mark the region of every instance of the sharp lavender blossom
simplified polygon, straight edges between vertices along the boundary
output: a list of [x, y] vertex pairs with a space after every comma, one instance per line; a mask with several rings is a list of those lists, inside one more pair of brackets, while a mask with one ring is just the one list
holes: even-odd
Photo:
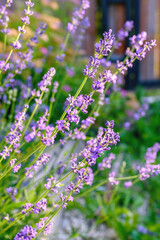
[[86, 160], [87, 162], [90, 166], [95, 165], [97, 158], [100, 157], [103, 152], [109, 150], [111, 145], [116, 145], [119, 140], [119, 134], [113, 131], [114, 123], [113, 121], [107, 121], [106, 126], [108, 128], [99, 128], [99, 130], [96, 138], [87, 141], [87, 145], [85, 149], [80, 153], [80, 156], [83, 156]]
[[113, 42], [115, 38], [113, 34], [112, 36], [112, 31], [110, 28], [109, 32], [107, 32], [103, 33], [103, 39], [100, 40], [98, 44], [97, 42], [95, 45], [95, 57], [90, 57], [90, 59], [88, 65], [87, 64], [84, 70], [83, 68], [83, 73], [84, 75], [89, 77], [90, 78], [94, 78], [98, 68], [100, 64], [100, 60], [103, 56], [107, 56], [108, 54], [111, 50], [113, 43]]

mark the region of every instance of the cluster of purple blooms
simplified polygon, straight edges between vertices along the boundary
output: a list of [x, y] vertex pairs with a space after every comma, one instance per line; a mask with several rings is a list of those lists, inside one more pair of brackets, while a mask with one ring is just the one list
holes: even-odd
[[24, 51], [18, 51], [16, 58], [11, 58], [10, 60], [10, 64], [8, 62], [5, 66], [5, 61], [0, 61], [0, 65], [5, 72], [9, 67], [10, 66], [10, 71], [8, 72], [6, 76], [4, 76], [3, 83], [3, 87], [1, 87], [0, 95], [0, 99], [2, 99], [2, 101], [7, 103], [9, 100], [8, 94], [8, 90], [9, 88], [13, 89], [13, 98], [11, 95], [11, 101], [16, 101], [17, 93], [16, 91], [18, 87], [19, 88], [21, 89], [21, 98], [27, 99], [30, 95], [31, 93], [32, 85], [31, 80], [32, 82], [32, 77], [30, 76], [29, 75], [25, 84], [20, 80], [16, 79], [15, 75], [23, 73], [22, 72], [22, 71], [28, 68], [34, 68], [34, 65], [32, 61], [33, 57], [34, 48], [39, 41], [39, 37], [43, 34], [45, 30], [47, 25], [43, 23], [40, 23], [39, 27], [36, 29], [35, 34], [34, 36], [30, 38], [30, 40], [26, 42], [27, 49], [24, 53]]
[[[92, 185], [94, 176], [92, 169], [90, 167], [86, 168], [82, 167], [84, 166], [84, 163], [80, 163], [78, 166], [80, 167], [77, 167], [77, 164], [75, 163], [77, 160], [77, 154], [76, 156], [72, 155], [72, 160], [71, 158], [72, 164], [72, 168], [74, 172], [78, 174], [77, 179], [78, 180], [73, 183], [72, 180], [69, 185], [65, 187], [65, 192], [66, 196], [65, 197], [63, 193], [60, 193], [60, 197], [62, 202], [62, 208], [66, 208], [67, 204], [71, 201], [72, 203], [74, 199], [72, 195], [75, 191], [75, 193], [79, 193], [80, 191], [80, 189], [82, 189], [84, 184], [86, 184], [90, 186]], [[76, 167], [73, 169], [73, 165], [74, 163]]]
[[124, 28], [121, 28], [116, 35], [116, 38], [113, 44], [114, 48], [116, 49], [120, 47], [121, 45], [121, 41], [122, 41], [127, 37], [129, 36], [129, 32], [133, 29], [134, 25], [133, 21], [126, 21], [124, 25]]
[[47, 27], [48, 26], [44, 23], [40, 23], [40, 24], [36, 30], [35, 33], [36, 34], [32, 37], [30, 39], [27, 43], [26, 46], [27, 46], [27, 50], [26, 52], [20, 51], [18, 51], [18, 59], [16, 59], [15, 66], [15, 73], [21, 74], [22, 70], [26, 69], [28, 64], [32, 62], [34, 50], [33, 50], [35, 45], [38, 44], [39, 40], [38, 41], [39, 36], [41, 36], [45, 31]]
[[118, 185], [119, 183], [119, 181], [115, 179], [116, 172], [115, 174], [114, 170], [113, 172], [110, 172], [108, 176], [108, 180], [111, 185]]
[[80, 23], [79, 28], [77, 28], [73, 35], [74, 42], [75, 48], [76, 49], [80, 48], [85, 37], [84, 38], [86, 30], [87, 29], [90, 27], [90, 22], [88, 17], [85, 17]]
[[[23, 24], [22, 28], [21, 26], [18, 26], [18, 30], [20, 34], [25, 33], [25, 26], [30, 24], [30, 16], [33, 15], [33, 11], [31, 9], [34, 5], [35, 4], [30, 1], [25, 1], [25, 3], [27, 7], [27, 9], [24, 9], [25, 16], [21, 18], [21, 20]], [[11, 42], [11, 46], [15, 49], [20, 49], [22, 46], [19, 40], [15, 40], [12, 44]]]
[[18, 240], [23, 239], [31, 240], [35, 238], [37, 233], [35, 228], [31, 228], [33, 227], [31, 226], [26, 225], [23, 229], [21, 229], [20, 233], [17, 234], [14, 238], [14, 240]]
[[[78, 8], [75, 8], [74, 13], [73, 11], [72, 21], [67, 23], [67, 32], [71, 35], [72, 35], [75, 41], [74, 40], [76, 49], [77, 48], [80, 47], [81, 43], [84, 38], [83, 35], [85, 32], [85, 31], [90, 25], [88, 17], [84, 18], [86, 13], [86, 10], [90, 7], [90, 3], [89, 0], [82, 0], [81, 2], [81, 6], [78, 10]], [[65, 54], [63, 53], [66, 49], [66, 44], [62, 44], [61, 47], [62, 50], [60, 54], [56, 56], [56, 60], [60, 62], [61, 62], [64, 60]]]
[[112, 35], [112, 31], [110, 28], [109, 32], [107, 32], [103, 33], [103, 39], [100, 39], [99, 43], [96, 43], [95, 46], [95, 57], [90, 57], [90, 59], [88, 65], [87, 64], [84, 70], [83, 68], [83, 74], [88, 77], [90, 78], [94, 78], [98, 68], [100, 64], [100, 59], [104, 57], [105, 56], [107, 56], [110, 51], [111, 53], [111, 51], [115, 37], [116, 36]]
[[29, 203], [25, 203], [25, 205], [23, 205], [23, 208], [22, 213], [25, 214], [29, 211], [31, 213], [33, 212], [34, 214], [38, 214], [43, 211], [44, 212], [46, 211], [47, 207], [47, 200], [44, 198], [41, 199], [41, 200], [34, 204], [36, 205], [34, 207], [33, 204]]
[[1, 30], [2, 33], [6, 34], [11, 30], [8, 28], [8, 24], [9, 20], [7, 8], [10, 7], [11, 7], [11, 6], [13, 2], [13, 0], [7, 0], [6, 4], [5, 5], [1, 5], [0, 8], [0, 23], [3, 28]]
[[38, 228], [39, 229], [44, 228], [44, 234], [47, 235], [49, 234], [51, 229], [50, 229], [52, 225], [52, 223], [49, 223], [49, 224], [45, 226], [45, 221], [49, 218], [47, 217], [43, 218], [40, 218], [41, 221], [38, 223], [36, 224], [37, 230], [36, 228], [34, 228], [31, 226], [26, 225], [23, 229], [21, 229], [20, 233], [17, 234], [14, 238], [14, 240], [23, 240], [21, 239], [31, 240], [35, 238], [38, 232], [37, 231]]
[[[91, 105], [94, 100], [92, 98], [92, 93], [88, 95], [85, 94], [84, 97], [82, 94], [76, 97], [77, 98], [72, 97], [69, 93], [69, 97], [66, 100], [66, 104], [65, 104], [67, 107], [65, 111], [67, 114], [67, 116], [66, 117], [69, 122], [76, 122], [74, 123], [78, 124], [80, 120], [80, 118], [78, 114], [81, 110], [84, 114], [86, 114], [88, 113], [87, 109], [89, 105]], [[69, 124], [67, 125], [66, 121], [57, 121], [58, 128], [63, 130], [65, 129], [69, 130]]]
[[115, 160], [116, 157], [115, 154], [111, 153], [107, 156], [109, 157], [104, 158], [101, 163], [98, 164], [98, 169], [102, 171], [105, 169], [110, 168], [111, 168], [111, 164], [113, 160]]
[[49, 234], [51, 230], [51, 225], [52, 227], [53, 223], [50, 223], [45, 226], [45, 221], [49, 218], [47, 217], [43, 217], [45, 218], [40, 218], [41, 221], [40, 222], [36, 224], [38, 230], [39, 229], [44, 228], [44, 235], [48, 235]]
[[95, 165], [97, 158], [100, 157], [103, 152], [111, 149], [111, 147], [109, 146], [116, 145], [120, 140], [119, 133], [115, 133], [113, 129], [114, 125], [114, 121], [107, 121], [106, 126], [106, 128], [104, 128], [100, 127], [96, 138], [87, 141], [87, 145], [85, 149], [80, 153], [80, 156], [83, 156], [86, 160], [87, 162], [90, 166]]
[[26, 177], [32, 178], [33, 177], [33, 173], [38, 171], [38, 169], [42, 166], [43, 166], [49, 161], [51, 156], [49, 154], [45, 153], [40, 157], [39, 157], [37, 161], [35, 161], [37, 162], [31, 165], [33, 166], [26, 168], [25, 169], [25, 173]]
[[[47, 117], [48, 119], [49, 113], [48, 115], [48, 111], [46, 108], [44, 115], [41, 117], [39, 119], [34, 126], [31, 127], [32, 131], [30, 133], [26, 134], [25, 138], [26, 142], [30, 142], [34, 140], [36, 136], [41, 139], [41, 142], [45, 145], [49, 146], [54, 143], [54, 141], [56, 137], [56, 135], [53, 135], [52, 137], [53, 130], [56, 129], [52, 126], [47, 124], [48, 120]], [[34, 91], [33, 93], [32, 91], [32, 95], [34, 94], [36, 96], [40, 96], [39, 93]]]
[[10, 187], [6, 189], [7, 195], [8, 193], [9, 197], [10, 195], [13, 202], [15, 200], [15, 196], [17, 193], [17, 188]]
[[48, 72], [44, 75], [42, 81], [40, 81], [38, 85], [39, 89], [43, 92], [48, 92], [48, 88], [47, 87], [51, 85], [51, 81], [56, 72], [55, 68], [51, 67], [53, 68], [50, 68]]
[[145, 116], [147, 111], [148, 111], [149, 107], [149, 104], [146, 102], [144, 102], [140, 107], [138, 110], [139, 111], [133, 112], [129, 111], [128, 114], [130, 118], [131, 116], [131, 120], [129, 122], [129, 120], [124, 123], [124, 128], [127, 130], [129, 130], [133, 121], [137, 121], [141, 118]]
[[130, 38], [129, 38], [131, 46], [131, 50], [130, 48], [127, 48], [126, 52], [126, 56], [128, 56], [124, 62], [119, 62], [121, 61], [117, 60], [117, 66], [116, 66], [118, 71], [123, 75], [125, 75], [128, 69], [133, 67], [133, 60], [136, 59], [141, 60], [145, 58], [147, 52], [151, 50], [152, 48], [152, 47], [156, 46], [156, 40], [152, 40], [149, 42], [146, 41], [147, 37], [147, 33], [145, 32], [141, 32], [140, 34], [136, 35], [134, 35]]
[[50, 100], [51, 102], [55, 102], [55, 100], [54, 96], [58, 89], [59, 84], [56, 80], [53, 84], [52, 95], [51, 99]]
[[106, 83], [111, 83], [116, 84], [117, 78], [118, 77], [114, 74], [112, 74], [110, 70], [105, 70], [103, 74], [99, 73], [99, 77], [98, 80], [94, 81], [92, 85], [92, 89], [100, 93], [103, 93], [104, 92]]
[[[5, 159], [11, 155], [9, 154], [13, 151], [16, 151], [18, 153], [21, 151], [18, 149], [20, 146], [20, 140], [22, 135], [23, 127], [23, 123], [25, 119], [26, 112], [29, 106], [27, 105], [25, 105], [24, 110], [23, 112], [19, 112], [19, 113], [15, 115], [15, 121], [7, 136], [5, 138], [6, 143], [9, 144], [9, 148], [8, 146], [5, 146], [3, 150], [0, 154], [0, 157], [1, 155], [3, 159]], [[11, 161], [10, 165], [14, 165], [14, 161], [12, 159], [12, 163]]]
[[77, 28], [80, 24], [84, 18], [85, 13], [86, 15], [86, 11], [90, 6], [90, 2], [87, 0], [82, 0], [81, 6], [80, 9], [77, 9], [77, 7], [73, 13], [72, 20], [71, 24], [70, 21], [67, 25], [67, 31], [72, 34], [75, 33], [75, 32]]
[[159, 174], [160, 174], [160, 164], [156, 164], [155, 162], [157, 157], [157, 155], [160, 150], [160, 145], [159, 143], [155, 143], [152, 147], [148, 148], [147, 152], [145, 156], [145, 165], [141, 167], [142, 166], [137, 166], [136, 169], [137, 170], [139, 171], [139, 179], [143, 181], [149, 178], [151, 177], [149, 176], [155, 176]]
[[46, 181], [48, 182], [44, 185], [47, 190], [49, 190], [49, 188], [52, 192], [57, 193], [58, 193], [58, 190], [55, 188], [59, 188], [61, 184], [59, 182], [58, 184], [55, 177], [50, 177], [52, 178], [48, 178]]

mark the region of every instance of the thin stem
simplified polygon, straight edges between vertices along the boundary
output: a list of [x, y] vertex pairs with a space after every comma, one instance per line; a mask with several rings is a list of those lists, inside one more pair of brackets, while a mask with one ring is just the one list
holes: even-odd
[[[80, 194], [74, 199], [84, 196], [93, 191], [97, 188], [103, 185], [107, 182], [108, 182], [108, 179], [107, 179], [102, 182], [98, 184], [97, 184], [81, 194]], [[117, 178], [115, 178], [115, 180], [120, 181], [124, 181], [138, 178], [138, 175], [134, 175], [136, 176], [132, 176]]]
[[[88, 78], [86, 75], [82, 83], [74, 96], [74, 100], [75, 100], [83, 88]], [[62, 115], [60, 119], [61, 120], [63, 120], [66, 115], [66, 111], [70, 108], [70, 105], [68, 105], [68, 106]]]
[[[30, 115], [29, 121], [28, 121], [26, 126], [24, 130], [21, 138], [23, 138], [25, 134], [25, 133], [29, 126], [34, 116], [34, 115], [36, 112], [39, 106], [39, 104], [37, 103], [33, 111], [31, 117]], [[39, 97], [38, 101], [42, 101], [41, 100], [44, 94], [44, 92], [42, 92], [40, 98]]]
[[[7, 58], [4, 64], [4, 66], [7, 64], [14, 50], [13, 46], [12, 49], [11, 49]], [[22, 34], [20, 31], [15, 41], [14, 42], [15, 45], [21, 36]], [[25, 22], [22, 26], [22, 29], [23, 31], [26, 25]], [[28, 4], [28, 10], [27, 8], [28, 12], [30, 10], [30, 6]], [[0, 76], [2, 72], [2, 68], [0, 71]], [[31, 1], [32, 0], [29, 0], [29, 4]], [[0, 83], [1, 85], [1, 81]]]
[[[47, 221], [45, 224], [40, 230], [36, 236], [37, 237], [43, 230], [46, 226], [53, 218], [60, 210], [62, 208], [63, 204], [62, 203], [59, 207], [52, 215]], [[73, 193], [78, 186], [82, 181], [83, 180], [79, 180], [74, 188], [69, 194], [67, 197], [64, 202], [67, 203], [67, 202], [69, 198]], [[88, 165], [83, 175], [84, 176], [85, 175], [87, 170], [89, 166], [90, 165]]]

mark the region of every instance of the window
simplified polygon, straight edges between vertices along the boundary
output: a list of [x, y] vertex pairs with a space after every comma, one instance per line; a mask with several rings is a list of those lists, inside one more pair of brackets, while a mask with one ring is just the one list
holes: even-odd
[[[101, 0], [102, 18], [103, 31], [105, 31], [112, 27], [114, 33], [121, 28], [126, 20], [133, 20], [135, 27], [133, 34], [137, 34], [142, 31], [146, 31], [148, 34], [148, 40], [157, 39], [157, 47], [153, 48], [151, 52], [147, 53], [146, 58], [141, 62], [136, 61], [134, 68], [130, 70], [126, 78], [127, 79], [126, 84], [127, 88], [132, 88], [139, 84], [146, 86], [160, 86], [160, 40], [159, 42], [160, 36], [160, 0]], [[112, 55], [112, 60], [117, 58], [121, 60], [124, 56], [123, 55], [125, 47], [128, 45], [129, 41], [128, 38], [122, 45], [121, 49], [120, 49]]]

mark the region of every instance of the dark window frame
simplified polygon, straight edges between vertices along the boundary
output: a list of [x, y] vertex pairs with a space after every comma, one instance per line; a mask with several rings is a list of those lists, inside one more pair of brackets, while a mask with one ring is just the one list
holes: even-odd
[[[140, 0], [101, 0], [102, 18], [102, 28], [103, 32], [108, 30], [109, 28], [108, 9], [110, 4], [118, 4], [120, 3], [125, 4], [125, 20], [133, 20], [134, 22], [134, 34], [138, 34], [140, 30]], [[136, 60], [133, 68], [128, 70], [128, 74], [126, 76], [126, 89], [132, 89], [139, 85], [151, 88], [160, 87], [160, 79], [154, 80], [155, 79], [151, 79], [146, 81], [141, 81], [140, 78], [140, 62]], [[129, 40], [127, 37], [126, 42], [126, 46], [129, 46]]]

